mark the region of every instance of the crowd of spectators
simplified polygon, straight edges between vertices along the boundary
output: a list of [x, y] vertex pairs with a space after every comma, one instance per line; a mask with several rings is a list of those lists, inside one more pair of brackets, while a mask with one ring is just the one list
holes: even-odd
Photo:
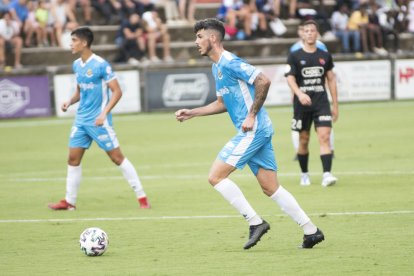
[[[225, 23], [226, 29], [226, 39], [253, 39], [258, 37], [275, 36], [283, 35], [272, 27], [272, 23], [281, 18], [285, 20], [294, 19], [304, 20], [313, 19], [319, 23], [323, 39], [338, 39], [341, 43], [343, 53], [350, 53], [364, 54], [375, 53], [381, 55], [387, 55], [388, 51], [399, 52], [399, 34], [403, 32], [414, 32], [414, 0], [347, 0], [335, 1], [336, 6], [328, 8], [324, 1], [298, 0], [285, 1], [281, 0], [223, 0], [222, 4], [217, 13], [217, 17]], [[387, 45], [389, 41], [393, 41], [392, 45]]]
[[[195, 4], [197, 0], [0, 0], [0, 69], [5, 65], [7, 51], [14, 54], [14, 65], [21, 68], [20, 55], [22, 47], [54, 47], [69, 48], [71, 31], [80, 25], [116, 25], [120, 27], [115, 41], [120, 50], [117, 61], [135, 64], [142, 62], [171, 62], [169, 26], [175, 24], [192, 24], [199, 18], [195, 18]], [[313, 19], [319, 22], [322, 37], [326, 39], [336, 39], [340, 41], [343, 53], [351, 53], [388, 55], [388, 51], [399, 52], [400, 41], [399, 37], [402, 32], [414, 32], [414, 0], [345, 0], [335, 1], [336, 6], [326, 5], [324, 0], [317, 1], [305, 0], [223, 0], [216, 16], [225, 23], [226, 39], [233, 40], [246, 40], [265, 37], [282, 36], [287, 30], [283, 22], [290, 19], [301, 20]], [[100, 15], [101, 21], [92, 20], [93, 11]], [[159, 6], [163, 6], [165, 11], [163, 18], [158, 14]], [[160, 42], [162, 46], [161, 57], [157, 56], [157, 46]]]

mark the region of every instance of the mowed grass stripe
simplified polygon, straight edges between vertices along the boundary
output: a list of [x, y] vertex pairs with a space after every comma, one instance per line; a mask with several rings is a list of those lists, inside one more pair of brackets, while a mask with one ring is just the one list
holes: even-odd
[[[240, 218], [240, 215], [212, 215], [210, 216], [169, 216], [147, 217], [131, 217], [109, 218], [85, 218], [63, 219], [22, 219], [0, 220], [0, 223], [31, 223], [54, 222], [72, 222], [95, 221], [117, 221], [146, 220], [187, 220], [210, 219], [219, 219]], [[362, 215], [366, 216], [375, 215], [409, 215], [414, 214], [414, 210], [397, 210], [395, 211], [372, 211], [350, 212], [335, 212], [319, 213], [315, 213], [307, 214], [310, 216], [351, 216]], [[277, 214], [275, 215], [262, 215], [262, 217], [287, 217], [287, 214]]]
[[[379, 175], [377, 176], [386, 175], [413, 175], [414, 171], [356, 171], [352, 172], [335, 172], [335, 175], [355, 175], [365, 176]], [[175, 174], [173, 175], [141, 175], [140, 178], [149, 180], [154, 179], [187, 179], [202, 178], [206, 178], [206, 174]], [[66, 177], [28, 177], [10, 178], [5, 180], [12, 182], [50, 182], [65, 181]], [[125, 179], [121, 176], [83, 176], [83, 179], [96, 180], [120, 180]], [[286, 177], [298, 177], [299, 174], [296, 172], [291, 172], [289, 173], [278, 173], [279, 176]], [[251, 177], [251, 174], [245, 173], [242, 173], [231, 176], [235, 178]], [[311, 175], [320, 175], [320, 173], [308, 173]], [[0, 176], [1, 178], [6, 176]]]

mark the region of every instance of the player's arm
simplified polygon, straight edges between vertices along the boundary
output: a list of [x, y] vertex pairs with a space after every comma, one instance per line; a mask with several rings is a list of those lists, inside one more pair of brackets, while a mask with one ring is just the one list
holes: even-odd
[[293, 94], [297, 96], [299, 100], [302, 105], [311, 105], [312, 103], [312, 102], [309, 96], [301, 90], [299, 86], [297, 85], [296, 78], [294, 75], [287, 75], [287, 81], [290, 88]]
[[255, 97], [253, 103], [249, 112], [249, 116], [255, 116], [263, 105], [266, 99], [271, 82], [263, 73], [259, 73], [254, 82], [255, 90]]
[[96, 118], [95, 125], [99, 126], [103, 125], [107, 115], [113, 108], [115, 106], [122, 96], [122, 92], [119, 83], [117, 79], [113, 79], [107, 83], [108, 88], [112, 91], [112, 95], [109, 102], [108, 103], [103, 110], [100, 115]]
[[254, 124], [256, 115], [259, 111], [263, 105], [266, 99], [271, 82], [263, 73], [259, 73], [253, 83], [255, 87], [255, 97], [253, 101], [252, 105], [247, 116], [242, 124], [242, 130], [243, 132], [250, 131], [253, 129]]
[[80, 100], [80, 89], [78, 85], [77, 86], [75, 91], [70, 99], [62, 104], [61, 108], [63, 112], [66, 112], [69, 107], [70, 106], [76, 103]]
[[327, 82], [331, 97], [332, 101], [332, 118], [334, 122], [338, 119], [339, 113], [338, 105], [337, 90], [336, 76], [332, 70], [328, 70], [330, 71], [327, 71], [326, 76]]
[[205, 106], [200, 107], [192, 109], [181, 109], [175, 112], [176, 118], [178, 121], [182, 122], [189, 119], [193, 118], [193, 117], [210, 115], [222, 113], [226, 111], [227, 110], [224, 104], [222, 97], [218, 96], [216, 101], [213, 102]]

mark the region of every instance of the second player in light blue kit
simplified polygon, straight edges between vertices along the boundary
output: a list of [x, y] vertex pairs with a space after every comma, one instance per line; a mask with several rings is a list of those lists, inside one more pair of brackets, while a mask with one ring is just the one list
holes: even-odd
[[254, 67], [224, 49], [222, 43], [225, 32], [223, 23], [214, 18], [198, 21], [194, 27], [196, 38], [195, 43], [201, 55], [209, 57], [213, 62], [212, 69], [216, 84], [217, 100], [205, 106], [192, 109], [180, 109], [175, 114], [178, 121], [182, 122], [197, 116], [202, 116], [228, 112], [237, 131], [236, 135], [225, 145], [212, 165], [209, 175], [209, 183], [249, 222], [249, 238], [243, 249], [252, 248], [270, 228], [269, 224], [259, 216], [249, 203], [235, 182], [229, 179], [230, 174], [236, 169], [241, 169], [247, 164], [255, 175], [264, 193], [274, 201], [297, 223], [303, 228], [304, 234], [302, 248], [311, 248], [316, 244], [324, 240], [324, 234], [312, 222], [291, 194], [279, 184], [277, 176], [277, 167], [272, 144], [273, 127], [266, 111], [262, 106], [266, 98], [271, 81], [262, 73]]
[[90, 47], [93, 41], [93, 33], [88, 27], [82, 27], [75, 30], [71, 33], [71, 45], [72, 53], [81, 55], [73, 64], [73, 70], [76, 76], [76, 89], [70, 100], [62, 104], [62, 109], [65, 113], [69, 107], [79, 101], [79, 106], [76, 114], [76, 118], [70, 134], [68, 164], [66, 186], [66, 198], [57, 203], [49, 204], [49, 208], [56, 210], [74, 210], [82, 175], [81, 161], [85, 152], [91, 145], [94, 140], [99, 147], [105, 151], [109, 157], [120, 169], [123, 175], [135, 192], [136, 196], [141, 208], [149, 208], [150, 206], [137, 173], [134, 167], [131, 163], [122, 153], [114, 130], [112, 126], [112, 116], [110, 112], [122, 96], [122, 92], [116, 77], [110, 65], [107, 61], [93, 53]]

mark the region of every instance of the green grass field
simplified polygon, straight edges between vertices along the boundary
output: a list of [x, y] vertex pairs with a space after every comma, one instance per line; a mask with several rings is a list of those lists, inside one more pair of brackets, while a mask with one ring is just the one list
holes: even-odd
[[[339, 121], [335, 125], [335, 157], [332, 171], [339, 179], [338, 185], [328, 188], [321, 188], [321, 168], [316, 134], [312, 134], [311, 143], [310, 166], [312, 185], [304, 188], [299, 185], [299, 166], [292, 160], [294, 155], [290, 137], [291, 107], [267, 108], [277, 131], [273, 140], [279, 167], [279, 177], [282, 185], [290, 191], [313, 220], [325, 232], [326, 240], [311, 250], [300, 250], [296, 247], [301, 243], [302, 231], [274, 202], [264, 196], [248, 168], [235, 173], [232, 178], [241, 188], [253, 206], [271, 225], [271, 230], [256, 247], [246, 251], [242, 248], [248, 237], [248, 225], [238, 214], [207, 182], [207, 174], [211, 163], [220, 149], [235, 132], [226, 114], [197, 118], [181, 124], [175, 121], [173, 113], [115, 116], [115, 127], [123, 151], [136, 167], [152, 205], [152, 210], [140, 210], [132, 192], [120, 172], [95, 144], [86, 154], [83, 163], [83, 179], [75, 212], [54, 212], [48, 209], [47, 204], [64, 198], [66, 173], [67, 141], [72, 119], [46, 119], [14, 120], [0, 122], [0, 264], [0, 275], [294, 275], [414, 275], [414, 129], [411, 122], [414, 117], [414, 101], [341, 104]], [[110, 244], [108, 251], [101, 257], [87, 257], [80, 251], [78, 243], [80, 234], [86, 227], [99, 226], [109, 234]]]

